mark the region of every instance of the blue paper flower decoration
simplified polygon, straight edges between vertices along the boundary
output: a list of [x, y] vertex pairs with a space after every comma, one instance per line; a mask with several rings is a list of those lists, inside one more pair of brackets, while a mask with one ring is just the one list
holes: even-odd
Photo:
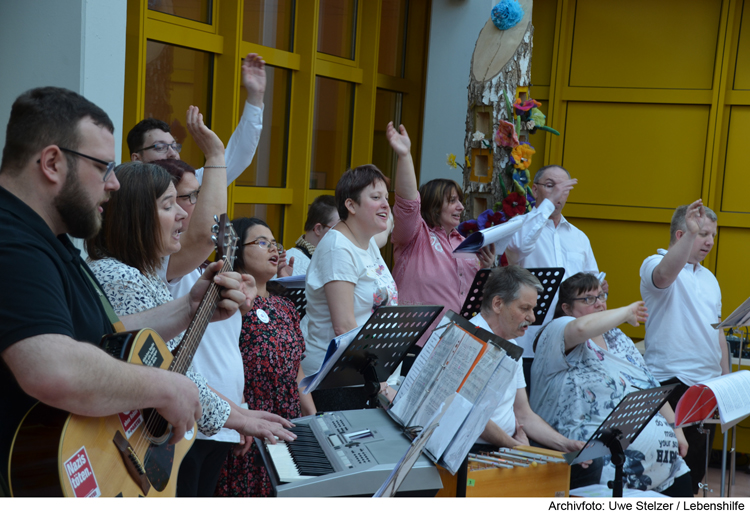
[[495, 26], [501, 30], [506, 30], [511, 28], [518, 24], [522, 19], [524, 15], [524, 12], [517, 0], [503, 0], [494, 6], [491, 12], [491, 18]]

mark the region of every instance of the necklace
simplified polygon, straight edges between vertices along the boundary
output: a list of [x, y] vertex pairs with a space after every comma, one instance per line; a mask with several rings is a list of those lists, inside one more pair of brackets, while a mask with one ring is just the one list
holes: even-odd
[[369, 249], [369, 242], [366, 248], [362, 248], [362, 247], [359, 241], [354, 233], [351, 228], [347, 225], [345, 220], [343, 220], [339, 222], [341, 223], [347, 227], [353, 239], [356, 246], [362, 250], [367, 250], [368, 247]]

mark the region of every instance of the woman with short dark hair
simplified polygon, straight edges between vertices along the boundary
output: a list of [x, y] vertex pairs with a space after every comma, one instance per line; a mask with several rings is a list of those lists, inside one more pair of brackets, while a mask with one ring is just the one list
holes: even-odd
[[[397, 131], [392, 122], [387, 126], [386, 135], [398, 159], [395, 186], [396, 197], [393, 211], [395, 224], [392, 235], [395, 257], [393, 275], [399, 288], [401, 303], [405, 305], [440, 305], [459, 313], [478, 269], [494, 266], [495, 257], [494, 248], [485, 247], [475, 258], [454, 258], [451, 253], [465, 239], [456, 229], [461, 222], [463, 193], [460, 186], [454, 181], [447, 179], [437, 179], [427, 182], [418, 189], [414, 166], [410, 151], [411, 141], [403, 124]], [[423, 345], [431, 333], [429, 329], [418, 344]], [[439, 322], [439, 316], [433, 326]]]
[[[373, 237], [387, 228], [390, 209], [388, 202], [388, 180], [375, 165], [365, 165], [351, 169], [344, 173], [336, 187], [335, 198], [341, 221], [327, 233], [316, 248], [308, 270], [305, 289], [307, 300], [306, 315], [301, 324], [307, 347], [306, 356], [302, 363], [304, 374], [309, 375], [319, 370], [331, 339], [364, 324], [377, 306], [398, 305], [398, 295], [396, 286]], [[322, 392], [314, 392], [313, 397], [318, 410], [353, 408], [333, 403], [339, 407], [321, 406]], [[360, 402], [352, 402], [355, 407]]]

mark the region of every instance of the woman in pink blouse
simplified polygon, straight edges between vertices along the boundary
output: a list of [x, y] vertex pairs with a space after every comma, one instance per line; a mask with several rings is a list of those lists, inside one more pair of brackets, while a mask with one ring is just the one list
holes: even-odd
[[[392, 236], [395, 252], [395, 263], [393, 273], [399, 292], [399, 304], [406, 305], [435, 304], [459, 312], [478, 269], [493, 266], [495, 258], [494, 248], [485, 247], [474, 259], [452, 258], [452, 252], [465, 238], [455, 230], [461, 221], [463, 192], [457, 183], [448, 179], [436, 179], [428, 182], [418, 189], [415, 171], [410, 151], [411, 142], [403, 124], [397, 129], [389, 122], [386, 133], [387, 137], [398, 158], [395, 186], [396, 197], [393, 212], [395, 224]], [[431, 331], [427, 331], [418, 344], [422, 345], [427, 339]]]

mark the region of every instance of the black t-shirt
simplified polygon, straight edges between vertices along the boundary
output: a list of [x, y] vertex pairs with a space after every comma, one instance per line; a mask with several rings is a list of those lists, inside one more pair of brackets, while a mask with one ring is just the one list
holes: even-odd
[[[98, 345], [103, 335], [112, 332], [111, 324], [92, 285], [81, 266], [85, 265], [78, 250], [65, 235], [56, 238], [41, 217], [28, 206], [0, 186], [0, 299], [0, 357], [10, 345], [30, 337], [47, 334], [61, 334], [82, 341]], [[36, 401], [22, 391], [3, 359], [0, 364], [0, 474], [7, 475], [8, 454], [17, 427], [25, 414]]]

